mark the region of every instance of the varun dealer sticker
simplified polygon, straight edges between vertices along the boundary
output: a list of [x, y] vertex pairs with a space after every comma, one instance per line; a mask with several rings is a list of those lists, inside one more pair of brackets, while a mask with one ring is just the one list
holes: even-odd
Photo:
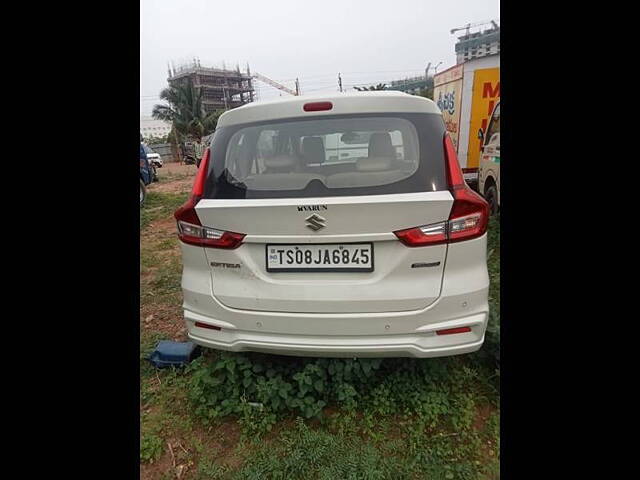
[[372, 272], [374, 268], [373, 249], [373, 243], [353, 243], [349, 244], [288, 244], [266, 245], [266, 266], [268, 272], [304, 272], [308, 271], [321, 272]]

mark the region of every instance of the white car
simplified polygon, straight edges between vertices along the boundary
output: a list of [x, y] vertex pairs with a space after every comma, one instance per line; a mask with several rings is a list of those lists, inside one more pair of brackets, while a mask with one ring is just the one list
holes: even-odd
[[[488, 202], [467, 187], [439, 110], [432, 100], [397, 92], [359, 92], [252, 103], [226, 112], [220, 117], [215, 135], [201, 162], [189, 201], [175, 212], [182, 251], [184, 310], [189, 339], [202, 346], [231, 351], [256, 351], [289, 355], [346, 357], [435, 357], [473, 352], [482, 346], [487, 323], [489, 279], [486, 260]], [[367, 150], [347, 161], [326, 150], [326, 145], [355, 138], [368, 137]]]
[[143, 145], [143, 149], [144, 148], [147, 155], [147, 160], [158, 168], [161, 168], [163, 165], [163, 161], [160, 155], [152, 150], [151, 148], [146, 145]]

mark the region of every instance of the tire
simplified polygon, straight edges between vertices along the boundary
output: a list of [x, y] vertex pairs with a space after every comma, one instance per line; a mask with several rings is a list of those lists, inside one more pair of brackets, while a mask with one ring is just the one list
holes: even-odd
[[494, 215], [498, 213], [499, 209], [498, 200], [498, 193], [495, 184], [493, 184], [486, 188], [484, 197], [489, 204], [490, 210], [490, 215]]
[[143, 181], [141, 179], [140, 182], [140, 206], [142, 206], [146, 197], [146, 187]]

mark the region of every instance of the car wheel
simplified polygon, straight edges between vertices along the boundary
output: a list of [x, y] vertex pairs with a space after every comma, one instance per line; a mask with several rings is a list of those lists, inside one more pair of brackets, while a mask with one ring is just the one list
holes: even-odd
[[497, 189], [495, 185], [490, 185], [485, 192], [485, 198], [489, 204], [490, 210], [490, 215], [494, 215], [498, 212], [499, 208], [498, 201], [498, 194]]
[[140, 181], [140, 206], [142, 206], [146, 197], [146, 186], [145, 186], [143, 181], [141, 179]]

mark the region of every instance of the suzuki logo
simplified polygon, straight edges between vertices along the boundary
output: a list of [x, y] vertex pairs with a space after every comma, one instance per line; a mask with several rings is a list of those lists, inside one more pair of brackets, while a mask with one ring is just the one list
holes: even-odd
[[307, 222], [306, 226], [311, 229], [315, 231], [317, 231], [327, 226], [323, 223], [326, 222], [326, 219], [316, 214], [313, 214], [305, 219], [306, 223]]

